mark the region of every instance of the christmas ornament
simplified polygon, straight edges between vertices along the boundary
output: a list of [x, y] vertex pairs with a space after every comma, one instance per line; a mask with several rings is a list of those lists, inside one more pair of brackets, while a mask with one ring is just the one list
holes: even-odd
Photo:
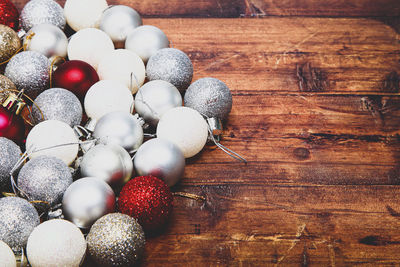
[[114, 5], [116, 6], [111, 6], [103, 12], [100, 22], [100, 29], [109, 35], [112, 40], [117, 47], [123, 47], [128, 34], [138, 26], [142, 25], [142, 20], [138, 12], [130, 7], [122, 5]]
[[98, 142], [105, 144], [113, 144], [120, 145], [130, 153], [133, 152], [139, 148], [143, 141], [144, 135], [143, 130], [141, 126], [140, 121], [131, 114], [126, 112], [118, 112], [120, 111], [106, 114], [98, 120], [93, 133], [93, 137], [98, 138]]
[[[93, 68], [97, 69], [97, 67], [102, 58], [109, 53], [114, 50], [114, 46], [112, 41], [108, 35], [102, 31], [98, 29], [92, 28], [88, 28], [80, 30], [72, 36], [69, 42], [67, 50], [68, 52], [68, 58], [71, 60], [81, 60], [90, 64]], [[82, 2], [81, 0], [78, 2]]]
[[63, 207], [63, 212], [66, 218], [71, 221], [77, 226], [81, 228], [89, 228], [98, 219], [102, 216], [115, 211], [115, 195], [111, 187], [105, 182], [98, 178], [86, 177], [87, 178], [82, 178], [76, 181], [69, 186], [65, 193], [62, 201]]
[[33, 96], [37, 95], [42, 91], [48, 88], [49, 78], [49, 73], [50, 63], [49, 59], [45, 56], [35, 51], [24, 51], [12, 57], [7, 65], [5, 70], [5, 74], [16, 86], [20, 90], [24, 89], [26, 94]]
[[5, 25], [16, 30], [18, 29], [19, 19], [19, 13], [17, 9], [13, 3], [11, 1], [7, 0], [1, 0], [0, 3], [0, 24]]
[[0, 240], [0, 256], [2, 267], [16, 267], [16, 259], [13, 252], [9, 246], [7, 244]]
[[89, 126], [89, 130], [94, 130], [94, 126], [101, 117], [111, 112], [117, 111], [121, 111], [129, 113], [133, 110], [134, 103], [134, 99], [132, 94], [129, 89], [125, 85], [118, 81], [112, 80], [102, 80], [93, 85], [89, 90], [86, 95], [84, 102], [84, 106], [86, 113], [91, 119], [92, 121]]
[[80, 264], [84, 258], [86, 250], [86, 244], [84, 236], [78, 228], [72, 223], [62, 219], [52, 219], [41, 224], [35, 228], [29, 237], [27, 244], [27, 257], [32, 267], [40, 267], [44, 266], [48, 267], [69, 266], [80, 266]]
[[[37, 106], [33, 106], [32, 111], [32, 116], [36, 122], [40, 122], [44, 120], [57, 120], [62, 121], [66, 123], [72, 127], [76, 125], [79, 125], [82, 119], [82, 113], [83, 113], [81, 104], [78, 98], [71, 92], [65, 89], [59, 88], [51, 88], [41, 93], [35, 100]], [[41, 118], [43, 113], [44, 119]]]
[[17, 197], [5, 197], [0, 199], [0, 239], [8, 245], [15, 252], [19, 252], [26, 245], [28, 238], [30, 234], [36, 226], [40, 223], [39, 216], [35, 208], [27, 200]]
[[176, 87], [170, 83], [165, 81], [159, 80], [155, 80], [146, 83], [141, 87], [136, 95], [135, 102], [135, 111], [147, 122], [154, 126], [157, 126], [158, 122], [162, 115], [172, 108], [182, 106], [182, 98], [180, 93]]
[[5, 25], [0, 25], [0, 63], [4, 62], [8, 60], [14, 55], [15, 55], [20, 48], [21, 47], [21, 43], [17, 33], [11, 28]]
[[110, 145], [98, 144], [92, 148], [84, 155], [80, 164], [81, 176], [95, 177], [100, 178], [112, 186], [120, 186], [126, 183], [131, 177], [133, 169], [133, 164], [129, 154], [123, 147], [116, 145]]
[[152, 55], [154, 55], [158, 50], [169, 47], [169, 41], [165, 33], [158, 28], [154, 26], [148, 25], [144, 25], [139, 27], [138, 27], [131, 32], [127, 37], [125, 43], [125, 48], [134, 52], [146, 63]]
[[73, 30], [78, 31], [87, 28], [98, 28], [101, 16], [103, 12], [108, 6], [106, 0], [66, 0], [64, 7], [64, 13], [68, 24]]
[[24, 138], [25, 130], [25, 125], [22, 117], [18, 116], [20, 109], [15, 110], [13, 107], [7, 107], [5, 102], [2, 107], [0, 105], [0, 137], [5, 137], [12, 140], [17, 143], [21, 144]]
[[42, 155], [53, 156], [62, 160], [69, 166], [75, 159], [78, 153], [79, 146], [77, 141], [79, 141], [71, 127], [67, 124], [63, 122], [55, 120], [46, 120], [34, 126], [27, 136], [26, 143], [26, 147], [30, 158], [32, 159]]
[[16, 90], [17, 90], [16, 86], [15, 85], [10, 79], [5, 76], [0, 74], [0, 101], [5, 99], [8, 96], [9, 92], [9, 91]]
[[196, 110], [186, 107], [178, 107], [170, 110], [166, 113], [163, 116], [160, 120], [157, 127], [157, 137], [163, 139], [169, 140], [178, 146], [181, 150], [186, 158], [192, 157], [201, 151], [207, 141], [208, 133], [208, 127], [206, 122], [202, 116]]
[[22, 153], [20, 147], [12, 141], [4, 137], [0, 137], [0, 190], [8, 191], [11, 189], [10, 174], [12, 170], [17, 163]]
[[63, 8], [56, 2], [52, 0], [31, 0], [26, 4], [21, 12], [20, 19], [20, 23], [22, 28], [27, 32], [33, 27], [37, 25], [47, 23], [52, 24], [56, 26], [61, 29], [64, 29], [66, 22], [63, 12]]
[[98, 66], [98, 73], [101, 80], [117, 80], [121, 82], [127, 86], [131, 90], [133, 94], [137, 92], [138, 88], [144, 83], [145, 77], [145, 67], [143, 62], [140, 57], [133, 52], [129, 50], [123, 49], [117, 49], [103, 57]]
[[86, 93], [92, 85], [99, 81], [98, 75], [95, 69], [89, 64], [83, 61], [77, 60], [70, 60], [57, 67], [53, 74], [52, 85], [54, 87], [58, 87], [66, 89], [73, 93], [83, 102]]
[[91, 257], [98, 264], [102, 266], [132, 266], [137, 262], [144, 252], [145, 240], [145, 236], [142, 228], [138, 222], [135, 219], [123, 214], [117, 213], [111, 213], [102, 217], [94, 223], [87, 237], [88, 250]]
[[154, 55], [152, 55], [148, 61], [146, 69], [147, 77], [150, 81], [153, 80], [162, 80], [167, 81], [171, 83], [175, 86], [181, 91], [184, 91], [189, 86], [192, 79], [193, 73], [193, 68], [192, 63], [187, 55], [183, 52], [177, 49], [171, 48], [166, 48], [158, 50]]
[[70, 184], [73, 182], [71, 173], [67, 165], [60, 159], [50, 156], [43, 155], [32, 159], [25, 164], [18, 175], [17, 183], [19, 190], [23, 192], [23, 195], [32, 201], [42, 201], [47, 202], [49, 206], [53, 206], [61, 202], [63, 194]]
[[23, 43], [25, 50], [38, 52], [44, 55], [49, 58], [53, 56], [67, 57], [67, 51], [68, 41], [66, 36], [62, 30], [56, 26], [52, 24], [38, 24], [31, 28], [28, 32], [26, 36], [29, 36], [29, 38], [25, 38]]
[[147, 141], [140, 146], [134, 158], [134, 165], [137, 175], [144, 176], [151, 175], [163, 180], [168, 186], [173, 186], [180, 180], [184, 173], [185, 163], [185, 159], [180, 149], [173, 143], [163, 139], [155, 138]]

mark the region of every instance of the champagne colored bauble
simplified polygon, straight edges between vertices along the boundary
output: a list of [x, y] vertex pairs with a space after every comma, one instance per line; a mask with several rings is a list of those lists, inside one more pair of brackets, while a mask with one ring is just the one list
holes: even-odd
[[16, 267], [16, 259], [14, 254], [10, 247], [7, 244], [0, 240], [0, 262], [2, 267]]
[[133, 52], [129, 50], [123, 49], [117, 49], [103, 57], [99, 64], [97, 69], [99, 76], [101, 80], [117, 80], [121, 82], [127, 86], [131, 90], [133, 94], [136, 93], [140, 86], [144, 83], [145, 77], [145, 66], [143, 62], [140, 57]]
[[0, 0], [0, 24], [5, 25], [16, 30], [18, 30], [19, 20], [19, 14], [18, 10], [14, 4], [9, 0]]
[[11, 28], [5, 25], [0, 25], [0, 63], [4, 62], [12, 57], [18, 50], [21, 46], [21, 42], [19, 38], [17, 33]]
[[111, 187], [101, 179], [92, 177], [86, 177], [77, 180], [69, 186], [65, 193], [62, 201], [63, 205], [63, 213], [68, 220], [72, 222], [77, 226], [81, 228], [89, 228], [99, 218], [104, 215], [115, 211], [115, 195]]
[[8, 95], [10, 90], [17, 90], [16, 86], [15, 85], [10, 79], [5, 76], [0, 74], [0, 101], [2, 102]]
[[33, 27], [37, 25], [47, 23], [52, 24], [56, 26], [61, 29], [64, 29], [66, 22], [63, 12], [63, 8], [56, 2], [52, 0], [31, 0], [26, 4], [21, 12], [20, 19], [20, 24], [23, 30], [27, 32]]
[[114, 50], [114, 46], [112, 41], [108, 35], [102, 31], [98, 29], [92, 28], [86, 28], [79, 31], [72, 36], [69, 42], [67, 50], [68, 52], [68, 58], [71, 60], [81, 60], [90, 64], [93, 68], [97, 69], [99, 62], [108, 54]]
[[208, 127], [206, 122], [202, 116], [196, 110], [186, 107], [178, 107], [168, 111], [160, 120], [157, 127], [157, 137], [161, 139], [165, 139], [170, 141], [177, 145], [181, 150], [186, 158], [192, 157], [201, 151], [207, 141], [208, 133]]
[[0, 137], [0, 191], [9, 191], [11, 188], [10, 172], [14, 167], [17, 163], [22, 153], [19, 146], [9, 139], [4, 137]]
[[71, 267], [80, 266], [81, 261], [82, 262], [86, 252], [86, 244], [84, 236], [78, 228], [72, 223], [62, 219], [55, 219], [44, 222], [35, 228], [29, 237], [27, 245], [27, 257], [32, 267], [52, 267], [67, 266]]
[[79, 146], [78, 143], [79, 141], [72, 128], [67, 124], [63, 122], [55, 120], [47, 120], [35, 125], [29, 133], [26, 140], [26, 147], [28, 152], [33, 152], [28, 156], [32, 159], [42, 155], [53, 156], [62, 160], [65, 164], [70, 165], [75, 159], [78, 153]]
[[64, 14], [68, 24], [73, 30], [78, 31], [82, 29], [89, 28], [98, 28], [101, 16], [104, 11], [108, 6], [106, 0], [66, 0], [64, 7]]
[[146, 63], [152, 55], [154, 55], [158, 50], [169, 47], [169, 41], [167, 37], [163, 31], [156, 27], [151, 25], [144, 25], [139, 27], [138, 27], [130, 33], [126, 39], [125, 45], [125, 49], [131, 50], [141, 57], [142, 60]]

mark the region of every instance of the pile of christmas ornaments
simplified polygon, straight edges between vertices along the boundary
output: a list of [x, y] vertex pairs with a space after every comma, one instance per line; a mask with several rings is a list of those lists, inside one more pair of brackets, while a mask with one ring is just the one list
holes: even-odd
[[165, 225], [172, 211], [173, 197], [170, 188], [183, 176], [186, 158], [193, 157], [201, 151], [209, 138], [215, 139], [221, 130], [221, 120], [226, 118], [232, 107], [232, 97], [229, 88], [220, 80], [213, 78], [202, 78], [192, 84], [193, 68], [191, 61], [185, 53], [170, 46], [170, 42], [162, 30], [156, 27], [142, 24], [142, 19], [134, 9], [124, 5], [108, 6], [105, 0], [66, 0], [64, 8], [52, 0], [32, 0], [26, 4], [20, 15], [10, 0], [0, 0], [0, 64], [5, 67], [0, 79], [0, 188], [6, 197], [0, 198], [0, 261], [3, 266], [15, 266], [14, 254], [26, 254], [30, 266], [80, 266], [87, 255], [99, 266], [131, 266], [142, 256], [145, 243], [145, 234], [157, 231]]

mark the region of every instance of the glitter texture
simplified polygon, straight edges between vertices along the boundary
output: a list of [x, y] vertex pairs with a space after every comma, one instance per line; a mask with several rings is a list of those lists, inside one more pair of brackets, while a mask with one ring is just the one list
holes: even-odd
[[0, 0], [0, 24], [6, 25], [16, 30], [18, 29], [18, 25], [19, 13], [17, 9], [13, 3], [11, 1], [7, 0]]
[[17, 51], [21, 46], [21, 43], [19, 38], [17, 34], [14, 30], [7, 26], [3, 25], [0, 24], [0, 63], [4, 62], [12, 57]]
[[26, 245], [29, 236], [36, 226], [40, 223], [39, 216], [37, 212], [33, 206], [29, 202], [24, 199], [16, 197], [6, 197], [0, 199], [0, 239], [6, 243], [16, 252], [22, 250], [20, 249]]
[[18, 145], [17, 145], [12, 141], [4, 137], [0, 137], [0, 190], [5, 191], [10, 191], [11, 187], [10, 176], [10, 172], [15, 165], [19, 159], [21, 154], [21, 151]]
[[48, 88], [50, 63], [48, 58], [41, 54], [37, 52], [33, 51], [26, 51], [18, 54], [13, 57], [12, 58], [7, 65], [5, 70], [5, 74], [16, 86], [18, 90], [25, 89], [25, 93], [31, 96], [39, 94], [43, 90]]
[[52, 0], [31, 0], [26, 4], [21, 12], [20, 21], [21, 27], [27, 32], [34, 26], [40, 24], [46, 23], [55, 25], [61, 29], [64, 29], [66, 22], [64, 15], [63, 8], [59, 4]]
[[[72, 127], [80, 124], [82, 117], [82, 107], [80, 102], [78, 98], [71, 92], [65, 89], [59, 88], [51, 88], [41, 93], [35, 100], [36, 105], [38, 106], [43, 113], [45, 120], [57, 120], [62, 121], [68, 124]], [[38, 108], [34, 105], [32, 109], [32, 114], [35, 121], [37, 123], [42, 121], [42, 117], [40, 112]]]
[[40, 156], [31, 160], [23, 166], [18, 176], [18, 187], [28, 196], [29, 200], [44, 201], [48, 202], [52, 206], [61, 202], [64, 192], [72, 182], [72, 175], [67, 166], [63, 161], [54, 157], [46, 156]]
[[16, 86], [15, 85], [10, 79], [5, 76], [0, 74], [0, 102], [3, 102], [7, 96], [8, 96], [10, 92], [7, 90], [17, 90]]
[[232, 96], [230, 90], [225, 83], [215, 78], [208, 78], [210, 77], [200, 79], [190, 85], [185, 94], [184, 99], [184, 105], [194, 109], [201, 113], [201, 114], [211, 118], [213, 117], [221, 119], [225, 119], [231, 111], [232, 105]]
[[99, 265], [106, 266], [132, 266], [140, 258], [143, 253], [145, 244], [145, 236], [142, 228], [136, 220], [127, 215], [118, 213], [111, 213], [102, 217], [94, 223], [87, 237], [88, 250], [90, 255]]
[[192, 79], [193, 73], [193, 66], [188, 56], [183, 52], [177, 49], [171, 48], [165, 48], [157, 51], [154, 55], [149, 58], [146, 69], [147, 77], [150, 81], [153, 80], [163, 80], [171, 83], [181, 91], [185, 90], [189, 86]]
[[131, 216], [137, 219], [146, 232], [147, 231], [157, 230], [165, 224], [171, 214], [173, 206], [173, 197], [168, 186], [161, 180], [152, 176], [140, 176], [142, 177], [137, 177], [129, 181], [123, 188], [120, 194], [118, 202], [119, 210], [123, 213]]

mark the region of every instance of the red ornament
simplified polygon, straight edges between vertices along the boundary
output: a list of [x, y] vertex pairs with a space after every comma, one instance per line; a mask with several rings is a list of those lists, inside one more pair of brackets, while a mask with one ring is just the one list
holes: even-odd
[[19, 116], [15, 114], [11, 111], [0, 105], [0, 135], [1, 137], [5, 137], [12, 140], [17, 143], [21, 144], [24, 138], [25, 130], [25, 125], [23, 119]]
[[8, 0], [0, 0], [0, 24], [6, 25], [15, 30], [18, 30], [19, 18], [19, 13], [17, 9], [13, 3]]
[[137, 177], [131, 180], [123, 187], [118, 200], [118, 204], [120, 212], [131, 216], [137, 219], [145, 231], [157, 230], [166, 223], [172, 211], [173, 205], [173, 196], [168, 186], [161, 180], [152, 176], [140, 176], [142, 177]]
[[72, 60], [66, 62], [62, 64], [57, 68], [53, 74], [52, 87], [58, 87], [66, 89], [73, 93], [83, 102], [85, 96], [90, 87], [94, 84], [99, 81], [99, 77], [96, 71], [92, 66], [87, 63], [83, 61], [77, 60]]

